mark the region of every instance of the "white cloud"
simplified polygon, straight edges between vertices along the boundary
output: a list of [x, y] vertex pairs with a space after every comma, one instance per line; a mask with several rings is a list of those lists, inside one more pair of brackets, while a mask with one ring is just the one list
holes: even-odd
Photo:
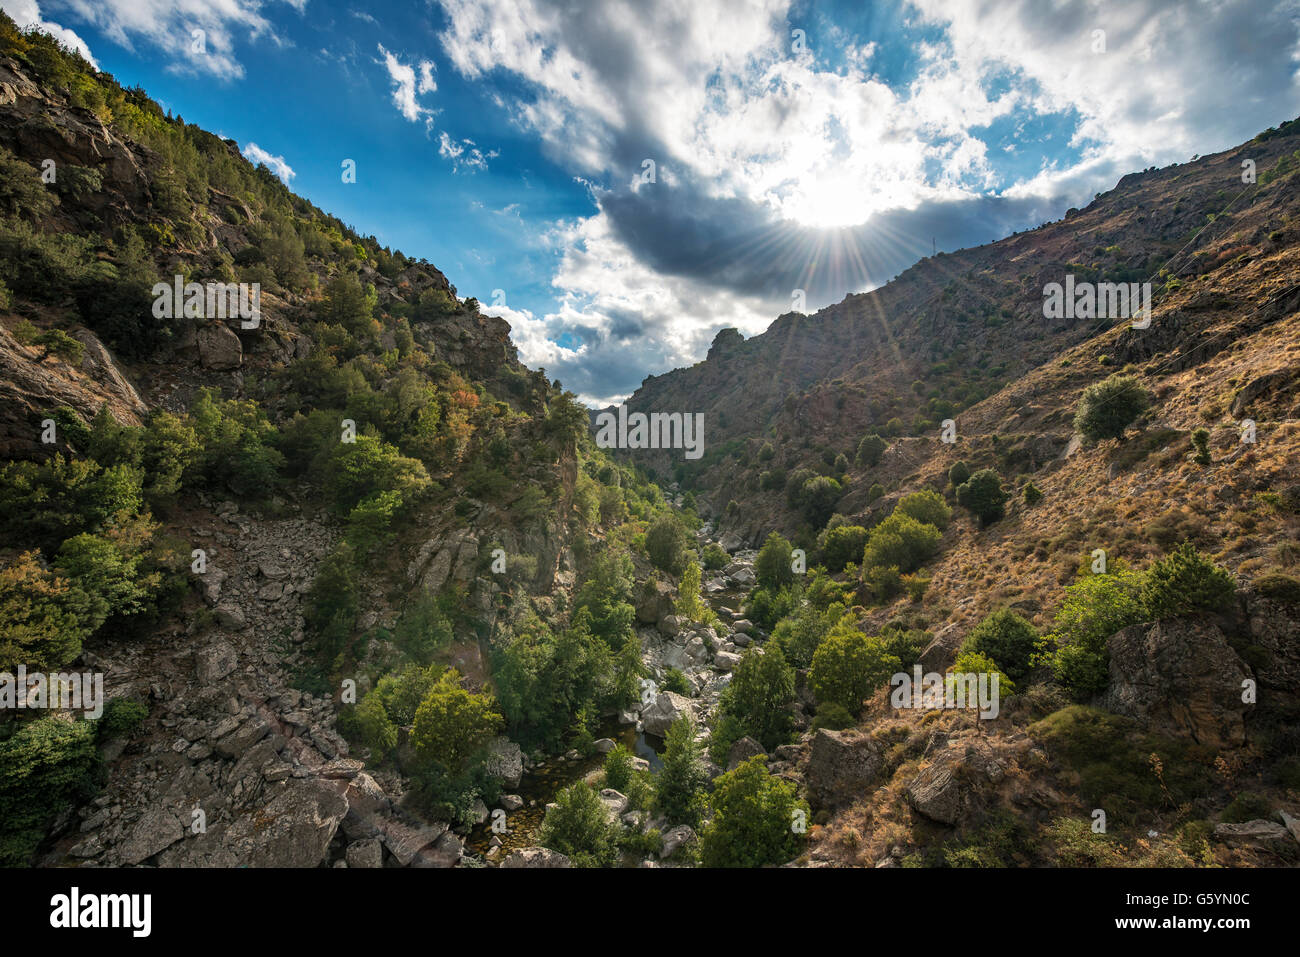
[[392, 98], [400, 113], [409, 121], [416, 122], [424, 118], [427, 124], [431, 122], [433, 111], [419, 103], [418, 96], [437, 90], [433, 77], [433, 65], [431, 61], [422, 61], [418, 64], [419, 76], [417, 81], [416, 67], [403, 63], [380, 43], [378, 47], [393, 86]]
[[93, 57], [87, 44], [75, 32], [56, 23], [43, 20], [37, 0], [0, 0], [0, 8], [11, 17], [20, 29], [34, 27], [52, 36], [65, 46], [78, 51], [97, 71], [100, 67]]
[[465, 168], [476, 170], [487, 170], [487, 160], [498, 157], [499, 151], [494, 150], [484, 153], [477, 148], [475, 142], [466, 138], [456, 142], [447, 132], [443, 131], [439, 135], [439, 155], [451, 161], [455, 172]]
[[271, 154], [251, 141], [242, 151], [243, 156], [254, 164], [264, 164], [279, 178], [287, 185], [296, 174], [283, 157]]
[[[205, 74], [227, 81], [244, 77], [244, 69], [235, 55], [234, 37], [250, 40], [266, 37], [276, 43], [281, 42], [262, 10], [268, 5], [261, 0], [102, 0], [63, 0], [62, 4], [106, 35], [109, 39], [134, 52], [136, 43], [141, 41], [170, 58], [166, 68], [174, 72]], [[302, 13], [307, 0], [281, 0]], [[202, 31], [201, 38], [194, 37], [195, 30]]]

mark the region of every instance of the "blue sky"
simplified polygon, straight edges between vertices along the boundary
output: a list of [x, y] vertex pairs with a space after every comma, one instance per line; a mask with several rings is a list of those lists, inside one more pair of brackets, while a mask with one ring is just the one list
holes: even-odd
[[[0, 0], [19, 23], [37, 23], [83, 50], [126, 85], [140, 84], [167, 108], [228, 138], [284, 176], [292, 188], [362, 232], [440, 267], [458, 289], [509, 320], [522, 357], [596, 404], [626, 395], [646, 376], [700, 360], [718, 329], [732, 324], [751, 336], [793, 305], [797, 288], [810, 311], [888, 280], [930, 250], [970, 247], [1055, 218], [1132, 171], [1230, 147], [1300, 112], [1300, 0], [1082, 0], [1049, 4], [1038, 0], [893, 0], [833, 3], [781, 0], [632, 0], [578, 4], [549, 0], [451, 0], [380, 3], [284, 0]], [[355, 160], [357, 183], [342, 183], [340, 163]]]

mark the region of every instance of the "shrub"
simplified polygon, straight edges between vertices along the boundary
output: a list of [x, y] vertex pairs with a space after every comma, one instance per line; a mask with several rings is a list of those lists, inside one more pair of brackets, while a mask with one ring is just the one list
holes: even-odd
[[554, 806], [548, 810], [538, 833], [538, 844], [565, 855], [578, 867], [611, 866], [617, 859], [616, 832], [608, 820], [604, 806], [594, 789], [581, 781], [558, 793]]
[[778, 646], [770, 645], [762, 652], [753, 648], [746, 650], [733, 672], [732, 680], [725, 690], [722, 705], [725, 712], [736, 717], [749, 735], [755, 738], [768, 750], [786, 742], [792, 723], [789, 706], [794, 699], [795, 675]]
[[1001, 671], [1014, 681], [1019, 681], [1028, 674], [1038, 641], [1038, 635], [1030, 622], [1011, 611], [1005, 609], [993, 613], [980, 622], [966, 637], [961, 647], [961, 652], [977, 652], [993, 660]]
[[1254, 792], [1244, 791], [1235, 796], [1220, 815], [1220, 821], [1227, 823], [1244, 823], [1248, 821], [1260, 819], [1269, 819], [1273, 812], [1273, 803], [1269, 799]]
[[772, 632], [772, 643], [779, 646], [790, 664], [797, 668], [806, 668], [810, 666], [817, 647], [829, 631], [833, 623], [827, 614], [811, 604], [804, 604], [791, 615], [782, 619]]
[[839, 705], [853, 716], [861, 711], [864, 699], [901, 667], [900, 659], [889, 654], [879, 638], [870, 638], [851, 625], [845, 624], [836, 627], [819, 645], [813, 657], [809, 679], [809, 683], [819, 704], [826, 703]]
[[1210, 465], [1212, 461], [1208, 446], [1209, 438], [1209, 431], [1203, 428], [1198, 428], [1191, 434], [1191, 440], [1195, 450], [1194, 461], [1198, 464], [1204, 466]]
[[460, 686], [461, 675], [454, 669], [449, 669], [432, 686], [416, 711], [411, 739], [421, 757], [436, 762], [454, 776], [466, 770], [473, 759], [480, 755], [502, 727], [502, 718], [496, 711], [490, 698], [485, 695], [472, 693]]
[[768, 536], [757, 557], [754, 568], [757, 583], [760, 588], [778, 589], [793, 582], [795, 573], [792, 568], [792, 547], [789, 541], [775, 531]]
[[719, 570], [726, 567], [730, 562], [730, 556], [721, 546], [711, 541], [703, 550], [702, 558], [705, 570]]
[[864, 569], [895, 567], [900, 573], [910, 573], [937, 553], [941, 537], [939, 530], [932, 525], [922, 523], [909, 515], [895, 512], [870, 532], [862, 560]]
[[860, 561], [869, 532], [865, 527], [857, 525], [840, 525], [825, 532], [822, 541], [822, 559], [828, 571], [834, 573], [842, 571], [847, 564]]
[[952, 511], [940, 495], [931, 490], [922, 490], [905, 496], [899, 501], [894, 512], [909, 516], [924, 524], [929, 524], [941, 530], [946, 529], [951, 519]]
[[710, 802], [713, 818], [701, 837], [702, 863], [708, 867], [758, 867], [785, 863], [799, 854], [803, 838], [793, 825], [800, 815], [805, 822], [808, 816], [808, 807], [796, 799], [794, 785], [768, 774], [762, 756], [756, 756], [717, 778]]
[[676, 668], [667, 668], [661, 681], [663, 690], [686, 696], [690, 696], [691, 690], [690, 683], [683, 672]]
[[1230, 573], [1201, 556], [1191, 544], [1184, 542], [1174, 552], [1154, 564], [1148, 572], [1142, 588], [1141, 597], [1148, 619], [1160, 619], [1198, 612], [1221, 611], [1230, 606], [1234, 598], [1235, 582]]
[[617, 744], [606, 756], [604, 764], [604, 776], [605, 786], [613, 789], [622, 793], [626, 793], [633, 774], [632, 753], [621, 744]]
[[656, 777], [656, 790], [655, 807], [671, 824], [685, 824], [698, 828], [704, 805], [704, 789], [708, 779], [702, 762], [700, 747], [696, 741], [694, 722], [687, 716], [682, 716], [670, 727], [666, 736], [661, 768]]
[[798, 499], [798, 506], [804, 516], [815, 529], [823, 527], [834, 511], [835, 506], [843, 495], [843, 488], [837, 479], [824, 476], [816, 476], [805, 481]]
[[672, 514], [665, 514], [656, 520], [648, 529], [646, 535], [646, 547], [649, 558], [655, 567], [675, 576], [681, 574], [685, 566], [688, 543], [685, 528]]
[[956, 488], [968, 481], [972, 474], [968, 465], [963, 461], [960, 460], [951, 466], [948, 472], [948, 477], [952, 486]]
[[121, 697], [112, 699], [105, 705], [103, 713], [97, 724], [97, 733], [99, 741], [105, 741], [115, 738], [130, 738], [138, 732], [148, 715], [149, 710], [147, 704], [132, 698]]
[[1002, 487], [1000, 476], [993, 469], [981, 469], [975, 473], [957, 489], [957, 502], [972, 512], [980, 521], [982, 525], [987, 525], [1002, 517], [1008, 496]]
[[1081, 397], [1074, 422], [1075, 429], [1092, 441], [1110, 438], [1120, 439], [1128, 426], [1151, 405], [1151, 395], [1133, 376], [1116, 374], [1104, 380], [1086, 387]]
[[874, 467], [878, 464], [888, 446], [886, 442], [877, 434], [871, 434], [862, 439], [858, 447], [855, 461], [859, 466]]
[[1109, 680], [1107, 640], [1119, 630], [1143, 619], [1144, 610], [1140, 597], [1143, 576], [1129, 571], [1120, 562], [1113, 562], [1109, 573], [1084, 576], [1066, 588], [1064, 600], [1055, 617], [1053, 630], [1049, 637], [1056, 649], [1049, 659], [1055, 678], [1079, 700], [1085, 700], [1104, 690]]
[[1044, 494], [1031, 481], [1025, 485], [1023, 492], [1023, 498], [1026, 505], [1032, 507], [1042, 500]]
[[38, 562], [36, 552], [24, 552], [0, 566], [0, 670], [13, 673], [20, 663], [35, 671], [55, 670], [76, 658], [81, 652], [83, 641], [93, 630], [88, 607], [88, 596], [64, 578], [45, 570]]
[[1005, 695], [1009, 696], [1015, 693], [1015, 683], [1003, 673], [995, 661], [982, 653], [968, 650], [961, 650], [957, 656], [952, 667], [949, 669], [950, 673], [967, 674], [986, 674], [998, 676], [998, 692], [999, 696]]
[[856, 717], [840, 705], [833, 702], [818, 704], [815, 717], [811, 726], [813, 732], [824, 728], [828, 730], [843, 730], [856, 725]]
[[8, 739], [0, 743], [0, 866], [10, 867], [27, 865], [56, 817], [71, 806], [88, 798], [93, 792], [98, 763], [93, 722], [68, 720], [60, 716], [46, 716], [24, 724]]

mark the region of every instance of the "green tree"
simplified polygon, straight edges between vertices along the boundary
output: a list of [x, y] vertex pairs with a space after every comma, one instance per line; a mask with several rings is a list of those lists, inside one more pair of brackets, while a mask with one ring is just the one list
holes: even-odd
[[760, 588], [779, 589], [793, 582], [795, 574], [792, 567], [792, 547], [790, 542], [775, 531], [769, 534], [756, 559], [754, 569], [757, 583]]
[[992, 613], [972, 629], [961, 646], [961, 652], [975, 652], [992, 659], [1011, 680], [1018, 682], [1029, 673], [1039, 637], [1030, 622], [1010, 610], [1005, 609]]
[[909, 516], [924, 524], [929, 524], [942, 531], [947, 528], [951, 520], [952, 510], [938, 493], [928, 489], [905, 495], [898, 503], [895, 509], [895, 513]]
[[670, 726], [666, 736], [661, 768], [656, 777], [655, 808], [672, 824], [685, 824], [698, 828], [704, 806], [704, 791], [708, 778], [703, 766], [701, 749], [695, 738], [695, 724], [689, 716], [683, 715]]
[[770, 643], [766, 649], [751, 648], [746, 650], [733, 672], [732, 680], [723, 693], [723, 710], [737, 718], [748, 734], [756, 738], [769, 750], [787, 741], [792, 724], [792, 717], [789, 708], [794, 699], [795, 675], [778, 646]]
[[35, 671], [57, 670], [80, 655], [83, 640], [94, 630], [87, 621], [86, 596], [78, 594], [68, 579], [47, 571], [37, 562], [38, 552], [24, 552], [0, 565], [0, 670], [13, 674], [20, 663]]
[[617, 860], [616, 832], [608, 820], [604, 806], [594, 789], [581, 781], [558, 793], [554, 806], [548, 810], [538, 834], [538, 843], [542, 846], [567, 856], [576, 867], [597, 867], [612, 866]]
[[693, 561], [688, 561], [679, 583], [675, 609], [676, 614], [693, 622], [702, 621], [707, 617], [707, 607], [700, 598], [701, 573], [699, 565]]
[[895, 512], [870, 531], [862, 559], [863, 569], [894, 567], [901, 573], [912, 572], [937, 553], [941, 539], [940, 531], [932, 525], [920, 522], [909, 515]]
[[786, 863], [799, 855], [803, 841], [801, 825], [808, 820], [808, 807], [796, 798], [794, 785], [768, 773], [762, 756], [756, 756], [717, 778], [710, 802], [714, 815], [701, 837], [702, 863], [708, 867], [736, 867], [753, 868]]
[[621, 550], [608, 550], [594, 557], [587, 571], [587, 576], [575, 597], [575, 609], [587, 609], [591, 619], [591, 630], [614, 650], [620, 649], [633, 634], [635, 610], [631, 603], [633, 564], [627, 553]]
[[897, 657], [888, 653], [880, 639], [869, 637], [850, 624], [846, 623], [835, 627], [819, 645], [813, 657], [809, 679], [810, 685], [818, 702], [839, 705], [854, 716], [861, 712], [864, 700], [881, 684], [900, 670], [901, 662]]
[[0, 866], [11, 867], [28, 865], [39, 844], [58, 815], [93, 795], [95, 776], [99, 767], [94, 722], [70, 720], [62, 716], [53, 715], [24, 723], [6, 740], [0, 742]]
[[865, 544], [868, 538], [868, 530], [863, 526], [847, 524], [828, 529], [822, 538], [822, 559], [828, 571], [835, 573], [842, 571], [849, 562], [857, 563], [861, 561]]
[[1124, 627], [1141, 621], [1145, 611], [1140, 596], [1143, 576], [1127, 569], [1121, 561], [1112, 561], [1107, 574], [1086, 574], [1066, 588], [1064, 600], [1054, 619], [1054, 627], [1048, 638], [1055, 648], [1050, 661], [1055, 678], [1080, 701], [1086, 700], [1103, 691], [1107, 685], [1109, 660], [1106, 644], [1109, 638]]
[[859, 444], [856, 455], [856, 462], [859, 466], [874, 467], [879, 463], [888, 445], [879, 435], [872, 434], [863, 438]]
[[1173, 552], [1153, 565], [1148, 572], [1141, 591], [1141, 599], [1148, 619], [1155, 620], [1196, 613], [1222, 611], [1230, 607], [1234, 599], [1235, 583], [1232, 574], [1200, 555], [1192, 544], [1183, 542]]
[[953, 488], [957, 488], [970, 479], [972, 472], [965, 461], [959, 460], [951, 466], [948, 472], [948, 477]]
[[1151, 406], [1152, 396], [1135, 377], [1117, 373], [1102, 381], [1088, 386], [1082, 393], [1074, 422], [1074, 428], [1088, 439], [1094, 441], [1111, 438], [1122, 439], [1125, 429]]
[[685, 566], [688, 543], [685, 528], [677, 518], [670, 513], [663, 513], [646, 531], [646, 549], [652, 563], [657, 568], [675, 576], [681, 574]]
[[453, 775], [464, 773], [472, 760], [483, 754], [488, 744], [500, 730], [503, 722], [488, 696], [469, 692], [460, 685], [461, 675], [454, 669], [449, 669], [434, 684], [416, 711], [412, 737], [416, 750], [422, 757], [436, 762]]
[[975, 473], [957, 489], [957, 502], [972, 512], [980, 521], [982, 525], [987, 525], [1002, 517], [1008, 496], [1002, 487], [1001, 478], [993, 469], [981, 469]]

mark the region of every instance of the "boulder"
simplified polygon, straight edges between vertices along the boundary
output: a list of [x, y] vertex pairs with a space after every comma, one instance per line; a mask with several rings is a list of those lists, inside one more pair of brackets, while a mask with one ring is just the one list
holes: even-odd
[[674, 604], [671, 586], [663, 582], [655, 581], [646, 585], [639, 593], [636, 605], [636, 618], [639, 623], [649, 625], [656, 625], [664, 618], [674, 613]]
[[864, 734], [853, 730], [839, 732], [821, 728], [814, 736], [811, 744], [807, 776], [809, 796], [816, 805], [824, 807], [834, 807], [858, 797], [876, 784], [885, 767], [885, 757], [879, 744]]
[[660, 619], [657, 624], [658, 629], [660, 633], [668, 637], [674, 637], [679, 634], [682, 628], [682, 619], [678, 616], [673, 614], [669, 614]]
[[1216, 624], [1205, 620], [1185, 618], [1128, 626], [1108, 639], [1110, 681], [1101, 705], [1111, 711], [1131, 717], [1160, 732], [1191, 737], [1199, 743], [1215, 749], [1239, 748], [1245, 741], [1244, 715], [1254, 706], [1242, 702], [1242, 683], [1252, 675]]
[[382, 843], [376, 839], [368, 839], [354, 842], [348, 846], [345, 852], [345, 859], [349, 868], [382, 868]]
[[449, 829], [448, 823], [438, 822], [429, 825], [417, 824], [409, 824], [389, 819], [382, 822], [383, 841], [398, 864], [404, 867], [412, 865], [420, 854], [435, 844]]
[[242, 609], [235, 605], [229, 604], [220, 604], [213, 610], [214, 618], [218, 625], [226, 630], [240, 631], [248, 627], [247, 619]]
[[222, 679], [234, 671], [238, 663], [238, 657], [233, 647], [227, 642], [219, 641], [195, 653], [195, 674], [200, 683], [207, 684]]
[[718, 651], [714, 657], [713, 664], [719, 670], [725, 672], [731, 672], [738, 666], [742, 659], [741, 655], [733, 652], [725, 651]]
[[499, 867], [508, 868], [567, 868], [572, 866], [568, 857], [563, 854], [546, 848], [536, 847], [513, 850], [501, 863]]
[[1296, 841], [1288, 829], [1282, 825], [1262, 818], [1241, 823], [1220, 823], [1215, 826], [1214, 834], [1215, 840], [1237, 847], [1255, 848], [1289, 858], [1296, 856], [1297, 846]]
[[119, 852], [124, 863], [130, 865], [137, 865], [184, 838], [185, 832], [182, 822], [169, 808], [154, 807], [148, 810], [133, 827], [130, 835], [120, 848]]
[[908, 801], [917, 812], [933, 821], [952, 826], [966, 821], [976, 809], [988, 785], [996, 783], [1004, 777], [1005, 771], [997, 761], [988, 745], [981, 740], [961, 739], [952, 742], [932, 759], [909, 784], [906, 790]]
[[671, 726], [680, 716], [691, 714], [690, 701], [685, 697], [674, 692], [663, 691], [658, 694], [653, 703], [642, 712], [641, 721], [645, 732], [663, 738]]
[[728, 754], [727, 770], [730, 771], [734, 769], [740, 764], [753, 757], [761, 755], [766, 756], [767, 752], [758, 741], [749, 736], [744, 736], [733, 743]]
[[698, 839], [695, 831], [688, 825], [679, 825], [662, 832], [662, 844], [659, 856], [663, 860], [671, 857], [682, 847], [696, 843]]
[[242, 346], [238, 335], [223, 323], [217, 322], [201, 326], [196, 332], [196, 339], [200, 363], [206, 368], [221, 371], [228, 371], [238, 369], [242, 362]]
[[485, 764], [485, 769], [489, 775], [497, 779], [507, 788], [518, 788], [524, 770], [522, 750], [518, 744], [503, 736], [498, 736], [489, 747], [489, 754]]
[[604, 806], [608, 817], [611, 823], [617, 823], [628, 807], [629, 801], [628, 797], [614, 789], [604, 788], [599, 793], [599, 799]]

